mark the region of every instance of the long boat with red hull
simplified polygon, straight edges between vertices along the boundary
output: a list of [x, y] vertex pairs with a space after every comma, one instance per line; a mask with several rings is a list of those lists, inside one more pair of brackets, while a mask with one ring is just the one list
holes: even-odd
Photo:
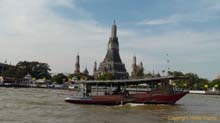
[[153, 96], [148, 94], [137, 94], [131, 95], [127, 97], [125, 97], [121, 95], [117, 95], [103, 96], [79, 97], [69, 97], [65, 99], [66, 102], [78, 104], [86, 104], [103, 105], [117, 105], [129, 103], [134, 103], [151, 104], [174, 104], [180, 99], [188, 93], [189, 92], [180, 92], [182, 93], [168, 94], [162, 94]]
[[[80, 93], [83, 94], [79, 97], [80, 96], [69, 97], [65, 99], [66, 102], [78, 104], [84, 104], [103, 105], [120, 105], [128, 103], [132, 103], [151, 104], [174, 104], [189, 92], [187, 91], [174, 91], [172, 86], [169, 84], [170, 80], [179, 79], [186, 79], [186, 77], [175, 77], [169, 76], [167, 77], [151, 78], [132, 80], [120, 80], [98, 81], [82, 81], [77, 83], [81, 85]], [[152, 87], [154, 87], [149, 91], [143, 92], [139, 92], [138, 89], [134, 92], [130, 92], [126, 90], [129, 85], [134, 85], [143, 84], [141, 83], [146, 83]], [[101, 87], [105, 86], [106, 88], [105, 92], [103, 95], [99, 95], [98, 93], [100, 85]], [[92, 86], [95, 86], [96, 94], [97, 95], [92, 95]], [[155, 86], [155, 83], [157, 86], [159, 82], [160, 87], [156, 87]], [[110, 91], [113, 89], [115, 91]]]

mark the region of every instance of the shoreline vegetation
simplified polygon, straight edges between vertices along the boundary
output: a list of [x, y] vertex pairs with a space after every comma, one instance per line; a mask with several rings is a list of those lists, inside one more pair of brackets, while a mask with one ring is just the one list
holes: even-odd
[[[22, 87], [31, 87], [31, 83], [33, 88], [34, 87], [39, 87], [39, 89], [42, 85], [46, 87], [41, 87], [44, 88], [56, 88], [55, 85], [59, 88], [58, 86], [62, 85], [64, 87], [68, 87], [68, 83], [72, 83], [77, 80], [94, 80], [94, 77], [92, 76], [81, 73], [76, 74], [69, 74], [59, 73], [55, 75], [52, 76], [50, 72], [51, 71], [50, 67], [47, 63], [43, 63], [35, 61], [31, 62], [25, 61], [19, 61], [15, 66], [11, 65], [6, 65], [4, 66], [5, 68], [1, 70], [0, 74], [0, 87], [3, 86], [1, 83], [5, 81], [9, 83], [13, 83], [11, 85]], [[218, 78], [211, 81], [205, 78], [199, 77], [197, 74], [193, 73], [185, 73], [178, 71], [168, 71], [167, 75], [174, 76], [186, 76], [190, 79], [184, 80], [173, 80], [172, 85], [179, 89], [194, 90], [204, 90], [206, 91], [211, 90], [218, 91], [220, 88], [220, 79]], [[160, 73], [156, 74], [152, 73], [145, 73], [143, 72], [139, 73], [134, 73], [137, 71], [132, 71], [130, 78], [131, 79], [136, 79], [150, 77], [161, 77]], [[113, 79], [111, 75], [106, 74], [108, 75], [104, 75], [100, 77], [96, 79], [106, 80]], [[165, 71], [162, 71], [164, 76]], [[29, 84], [28, 81], [32, 81]], [[7, 85], [4, 85], [5, 86], [7, 87]]]

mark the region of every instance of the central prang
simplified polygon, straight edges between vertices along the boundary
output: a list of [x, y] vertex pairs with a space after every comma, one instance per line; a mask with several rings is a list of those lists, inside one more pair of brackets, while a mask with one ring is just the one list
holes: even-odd
[[113, 26], [112, 24], [111, 37], [109, 39], [107, 53], [105, 57], [103, 62], [101, 62], [99, 67], [97, 71], [96, 72], [95, 76], [98, 77], [105, 74], [111, 74], [113, 77], [113, 79], [128, 79], [129, 76], [127, 71], [126, 70], [125, 65], [122, 63], [119, 52], [119, 44], [117, 34], [117, 26], [114, 20]]

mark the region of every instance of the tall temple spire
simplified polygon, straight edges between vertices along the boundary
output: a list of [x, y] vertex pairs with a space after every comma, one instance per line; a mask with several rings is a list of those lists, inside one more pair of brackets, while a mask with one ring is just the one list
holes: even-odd
[[117, 26], [115, 22], [115, 21], [114, 19], [112, 27], [111, 36], [112, 38], [116, 38], [117, 36]]
[[111, 33], [111, 37], [109, 38], [108, 49], [109, 50], [110, 50], [114, 49], [119, 50], [119, 45], [117, 35], [117, 27], [115, 23], [115, 21], [114, 21], [112, 26]]
[[136, 62], [136, 56], [134, 54], [133, 59], [132, 69], [135, 69], [137, 65]]
[[98, 72], [97, 67], [97, 62], [95, 60], [94, 65], [93, 72], [93, 76], [96, 80], [97, 76], [97, 70]]
[[140, 69], [143, 69], [143, 62], [140, 62]]
[[77, 53], [75, 67], [75, 73], [79, 73], [80, 71], [80, 58], [79, 53]]
[[134, 54], [133, 59], [133, 63], [136, 67], [136, 56]]
[[97, 71], [97, 62], [95, 60], [94, 65], [94, 66], [93, 70], [94, 76]]
[[105, 57], [103, 61], [103, 62], [100, 63], [97, 73], [99, 75], [103, 75], [103, 73], [110, 73], [112, 74], [114, 79], [128, 79], [128, 74], [124, 64], [122, 62], [119, 53], [119, 44], [117, 34], [117, 27], [114, 20], [111, 30], [111, 37], [109, 39], [107, 52]]

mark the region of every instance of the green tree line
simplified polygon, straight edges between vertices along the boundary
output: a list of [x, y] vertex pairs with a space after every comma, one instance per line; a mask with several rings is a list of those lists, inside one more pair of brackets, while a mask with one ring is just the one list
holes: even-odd
[[172, 71], [174, 72], [169, 71], [168, 74], [168, 75], [177, 76], [175, 77], [182, 76], [186, 76], [189, 78], [185, 80], [176, 80], [172, 81], [174, 82], [176, 87], [181, 88], [193, 90], [193, 89], [198, 90], [207, 90], [209, 88], [215, 87], [216, 89], [220, 89], [220, 80], [216, 79], [215, 79], [211, 81], [205, 78], [202, 78], [197, 75], [198, 74], [192, 73], [187, 73], [183, 74], [185, 73], [178, 71]]
[[28, 74], [30, 74], [33, 78], [38, 79], [46, 78], [47, 79], [51, 79], [51, 75], [49, 71], [51, 71], [50, 66], [46, 63], [42, 63], [35, 61], [31, 62], [26, 61], [22, 61], [18, 62], [15, 66], [10, 66], [5, 72], [4, 70], [1, 76], [4, 76], [18, 78], [22, 78], [26, 76]]

